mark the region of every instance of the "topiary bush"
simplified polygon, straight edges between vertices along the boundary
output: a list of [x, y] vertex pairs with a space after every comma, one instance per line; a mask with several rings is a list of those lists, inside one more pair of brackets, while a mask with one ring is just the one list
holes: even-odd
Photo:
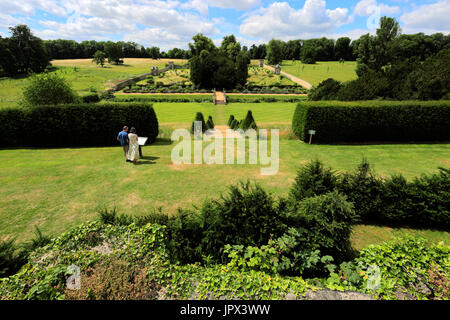
[[211, 130], [214, 129], [215, 126], [213, 121], [212, 116], [209, 116], [207, 121], [206, 126], [208, 130], [211, 129]]
[[207, 126], [205, 122], [203, 114], [201, 112], [197, 112], [196, 115], [195, 119], [192, 124], [191, 129], [191, 133], [194, 134], [194, 130], [195, 122], [197, 121], [201, 122], [201, 129], [203, 133], [207, 130]]
[[231, 124], [235, 118], [234, 115], [230, 115], [230, 116], [227, 122], [227, 125], [231, 127]]

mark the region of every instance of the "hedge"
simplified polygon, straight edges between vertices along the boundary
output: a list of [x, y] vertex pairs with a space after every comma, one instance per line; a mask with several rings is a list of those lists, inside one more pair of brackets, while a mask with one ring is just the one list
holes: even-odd
[[0, 138], [0, 147], [16, 147], [20, 146], [43, 147], [95, 146], [108, 146], [117, 145], [116, 137], [124, 125], [135, 126], [139, 135], [149, 137], [149, 143], [154, 142], [158, 134], [158, 121], [152, 105], [139, 103], [123, 104], [78, 104], [51, 106], [44, 106], [27, 109], [0, 109], [0, 130], [2, 134]]
[[294, 114], [292, 126], [294, 132], [298, 138], [304, 141], [309, 139], [309, 130], [315, 130], [316, 134], [312, 140], [319, 143], [345, 142], [420, 141], [443, 141], [450, 140], [450, 101], [375, 101], [353, 102], [319, 101], [321, 102], [313, 102], [299, 103]]

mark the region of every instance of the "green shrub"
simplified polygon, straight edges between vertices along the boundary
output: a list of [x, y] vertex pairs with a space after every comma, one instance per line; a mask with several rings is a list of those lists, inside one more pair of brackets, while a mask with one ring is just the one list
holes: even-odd
[[342, 86], [342, 84], [338, 81], [331, 78], [328, 79], [323, 81], [317, 86], [318, 87], [312, 89], [308, 94], [308, 99], [313, 101], [324, 100], [335, 100], [337, 95]]
[[195, 119], [192, 124], [191, 129], [191, 133], [194, 134], [195, 124], [196, 121], [201, 122], [201, 129], [203, 133], [207, 130], [207, 126], [205, 122], [203, 114], [201, 112], [197, 112], [196, 115]]
[[319, 160], [315, 160], [308, 163], [299, 169], [293, 186], [291, 187], [290, 194], [291, 200], [296, 203], [306, 198], [312, 197], [331, 192], [335, 189], [337, 182], [337, 178], [333, 171], [329, 168], [326, 168]]
[[243, 120], [240, 126], [240, 130], [241, 129], [245, 131], [251, 128], [252, 123], [255, 123], [255, 121], [253, 117], [252, 112], [250, 109], [247, 113], [246, 117]]
[[227, 123], [228, 126], [231, 126], [231, 124], [235, 118], [234, 119], [234, 115], [230, 115], [230, 116]]
[[381, 214], [383, 214], [383, 201], [382, 197], [384, 192], [384, 188], [383, 181], [376, 176], [366, 159], [364, 159], [355, 172], [347, 172], [342, 175], [337, 187], [338, 190], [343, 194], [347, 195], [349, 201], [353, 203], [356, 211], [360, 219], [365, 222], [374, 222], [379, 220]]
[[23, 264], [25, 264], [27, 258], [26, 254], [18, 249], [15, 244], [15, 242], [12, 238], [12, 240], [0, 241], [0, 278], [6, 277], [16, 273], [21, 268]]
[[314, 142], [322, 143], [349, 142], [394, 141], [444, 141], [450, 139], [450, 130], [447, 129], [450, 122], [450, 101], [429, 101], [425, 102], [415, 101], [396, 102], [392, 101], [339, 102], [317, 102], [299, 103], [294, 114], [292, 125], [293, 131], [299, 139], [306, 141], [309, 137], [308, 130], [315, 130]]
[[209, 116], [206, 124], [208, 130], [209, 129], [214, 129], [215, 125], [213, 121], [212, 116]]
[[139, 130], [140, 135], [149, 137], [149, 142], [154, 142], [158, 134], [158, 122], [153, 107], [148, 104], [131, 103], [127, 104], [110, 104], [101, 105], [93, 104], [83, 104], [48, 106], [41, 106], [28, 109], [0, 109], [0, 129], [6, 133], [0, 138], [0, 146], [66, 147], [71, 146], [109, 146], [117, 144], [116, 138], [118, 133], [124, 125], [133, 126]]
[[241, 183], [237, 186], [230, 186], [228, 194], [224, 195], [218, 200], [207, 201], [201, 209], [202, 222], [203, 228], [203, 234], [201, 239], [202, 251], [205, 256], [210, 256], [217, 260], [223, 258], [222, 251], [226, 244], [232, 244], [248, 246], [259, 246], [267, 243], [272, 235], [280, 235], [283, 225], [281, 221], [282, 213], [282, 206], [278, 206], [272, 196], [268, 194], [258, 185], [252, 186], [249, 182], [245, 183]]
[[95, 103], [100, 101], [100, 98], [98, 94], [96, 93], [92, 94], [90, 94], [82, 97], [83, 104], [84, 103]]
[[333, 257], [335, 261], [339, 263], [347, 260], [353, 257], [354, 253], [350, 241], [352, 226], [356, 220], [356, 216], [353, 204], [347, 201], [347, 197], [338, 193], [337, 190], [333, 192], [311, 198], [307, 198], [300, 202], [297, 210], [289, 213], [287, 217], [287, 224], [297, 229], [306, 229], [307, 231], [304, 235], [306, 239], [305, 243], [311, 243], [316, 245], [321, 255], [328, 255]]
[[31, 77], [28, 85], [23, 89], [23, 104], [34, 107], [36, 106], [65, 104], [76, 103], [80, 101], [78, 96], [68, 83], [66, 79], [61, 76], [57, 73], [42, 73]]

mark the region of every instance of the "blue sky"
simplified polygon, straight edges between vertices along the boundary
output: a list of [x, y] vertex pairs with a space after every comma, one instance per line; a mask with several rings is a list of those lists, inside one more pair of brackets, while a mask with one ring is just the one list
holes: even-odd
[[450, 0], [362, 0], [358, 1], [342, 0], [302, 0], [280, 1], [257, 0], [65, 0], [0, 0], [0, 35], [9, 36], [8, 27], [21, 23], [27, 23], [36, 35], [44, 39], [103, 40], [116, 40], [133, 41], [146, 46], [159, 46], [165, 50], [175, 47], [185, 48], [193, 35], [200, 32], [210, 37], [218, 44], [225, 35], [234, 34], [243, 45], [257, 44], [266, 42], [273, 38], [287, 40], [300, 38], [305, 39], [324, 36], [332, 38], [348, 36], [354, 39], [365, 33], [374, 32], [379, 17], [385, 15], [397, 18], [402, 26], [403, 33], [412, 33], [423, 32], [428, 34], [437, 32], [450, 33]]

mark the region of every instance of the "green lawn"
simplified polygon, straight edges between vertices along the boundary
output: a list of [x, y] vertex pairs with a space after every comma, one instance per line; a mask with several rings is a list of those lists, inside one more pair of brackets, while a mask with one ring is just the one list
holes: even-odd
[[340, 81], [349, 81], [357, 78], [356, 71], [356, 62], [352, 61], [348, 61], [343, 64], [334, 61], [328, 62], [318, 62], [313, 65], [303, 64], [299, 61], [293, 62], [289, 60], [284, 60], [281, 65], [284, 72], [291, 74], [308, 82], [315, 86], [317, 86], [320, 82], [329, 78], [333, 78]]
[[[162, 142], [144, 147], [144, 155], [148, 157], [137, 166], [124, 162], [121, 147], [97, 148], [0, 150], [0, 181], [0, 239], [15, 236], [20, 242], [33, 236], [33, 229], [36, 224], [46, 233], [57, 234], [96, 216], [96, 210], [104, 206], [111, 208], [115, 206], [122, 212], [137, 215], [145, 213], [153, 208], [162, 206], [165, 213], [174, 214], [178, 207], [189, 208], [207, 198], [215, 198], [231, 184], [247, 179], [261, 183], [267, 190], [277, 195], [286, 195], [293, 182], [298, 167], [311, 159], [318, 158], [336, 170], [353, 170], [364, 155], [374, 165], [376, 172], [383, 175], [401, 173], [410, 178], [426, 173], [436, 172], [436, 167], [446, 165], [450, 155], [450, 147], [444, 144], [418, 145], [327, 146], [323, 145], [309, 145], [293, 140], [280, 140], [280, 172], [274, 176], [261, 176], [259, 165], [173, 165], [170, 157], [173, 146]], [[372, 230], [370, 235], [361, 234], [355, 241], [358, 246], [392, 235], [384, 228]], [[433, 233], [435, 238], [450, 241], [447, 233]]]

